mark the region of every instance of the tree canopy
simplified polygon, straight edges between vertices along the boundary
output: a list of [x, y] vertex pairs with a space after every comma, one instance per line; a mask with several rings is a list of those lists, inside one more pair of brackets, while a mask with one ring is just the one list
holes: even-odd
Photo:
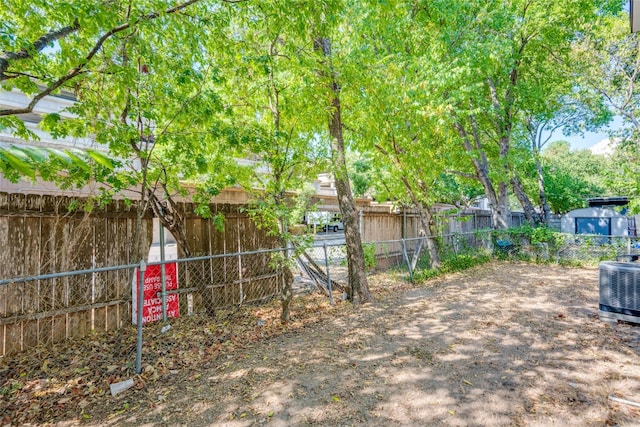
[[[635, 155], [638, 149], [637, 82], [639, 58], [637, 36], [629, 34], [621, 1], [570, 0], [566, 1], [494, 0], [401, 1], [329, 0], [316, 2], [229, 0], [148, 0], [132, 2], [54, 2], [12, 0], [0, 12], [0, 91], [18, 90], [29, 98], [26, 104], [0, 109], [0, 128], [28, 141], [37, 138], [21, 120], [29, 113], [41, 113], [40, 127], [55, 137], [69, 135], [91, 137], [101, 149], [75, 152], [4, 147], [0, 152], [0, 170], [10, 179], [42, 177], [69, 186], [92, 180], [100, 182], [105, 196], [133, 187], [158, 212], [170, 211], [172, 197], [194, 187], [191, 196], [203, 202], [200, 214], [207, 216], [206, 201], [226, 186], [238, 183], [249, 190], [275, 233], [286, 233], [287, 224], [280, 220], [294, 211], [284, 195], [308, 184], [319, 170], [353, 180], [344, 190], [419, 207], [427, 211], [435, 201], [464, 205], [482, 189], [493, 210], [493, 227], [507, 227], [510, 195], [515, 195], [526, 212], [562, 212], [581, 203], [584, 196], [615, 190], [636, 198], [640, 193]], [[617, 167], [603, 168], [604, 161], [557, 146], [545, 149], [542, 133], [562, 124], [573, 133], [604, 124], [612, 112], [623, 116], [629, 125], [615, 154]], [[77, 99], [66, 115], [38, 110], [40, 101], [63, 90]], [[180, 218], [167, 216], [165, 224], [179, 228]], [[600, 180], [591, 176], [604, 170], [612, 171]]]

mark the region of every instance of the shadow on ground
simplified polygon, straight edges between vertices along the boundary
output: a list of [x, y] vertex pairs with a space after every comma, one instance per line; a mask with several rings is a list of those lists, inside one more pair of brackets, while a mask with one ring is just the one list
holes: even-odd
[[109, 384], [132, 376], [135, 328], [125, 328], [110, 335], [89, 337], [85, 340], [17, 355], [0, 363], [0, 425], [31, 424], [141, 426], [176, 425], [202, 426], [299, 425], [332, 425], [565, 426], [640, 425], [640, 408], [610, 400], [612, 395], [640, 403], [640, 327], [624, 324], [608, 325], [597, 318], [598, 270], [497, 262], [411, 287], [388, 273], [371, 277], [371, 287], [380, 297], [376, 303], [354, 309], [343, 303], [329, 310], [323, 297], [308, 295], [296, 301], [299, 319], [283, 330], [277, 323], [277, 305], [247, 308], [245, 313], [218, 313], [215, 319], [188, 317], [174, 320], [172, 329], [161, 335], [159, 325], [145, 329], [144, 372], [133, 376], [135, 387], [115, 397], [109, 395]]
[[610, 326], [597, 319], [597, 271], [523, 264], [493, 263], [467, 272], [452, 275], [333, 319], [290, 333], [259, 342], [241, 351], [219, 359], [195, 372], [173, 372], [144, 390], [148, 398], [137, 405], [131, 396], [107, 397], [111, 406], [128, 408], [123, 413], [100, 419], [104, 412], [87, 410], [89, 423], [119, 425], [217, 425], [240, 426], [267, 424], [277, 426], [302, 425], [446, 425], [450, 426], [551, 425], [639, 425], [638, 409], [608, 400], [609, 394], [640, 402], [639, 328], [628, 325]]

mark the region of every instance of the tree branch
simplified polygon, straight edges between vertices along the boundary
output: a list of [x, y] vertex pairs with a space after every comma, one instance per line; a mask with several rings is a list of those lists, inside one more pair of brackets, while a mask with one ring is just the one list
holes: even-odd
[[5, 74], [11, 63], [11, 62], [19, 60], [31, 58], [34, 53], [38, 53], [51, 43], [55, 41], [63, 38], [79, 30], [80, 26], [78, 21], [76, 18], [72, 25], [61, 28], [57, 30], [53, 30], [42, 36], [38, 39], [28, 48], [24, 48], [17, 52], [2, 52], [0, 55], [0, 81], [11, 78]]
[[[31, 102], [26, 107], [13, 109], [6, 109], [0, 110], [0, 117], [14, 115], [31, 113], [40, 100], [49, 95], [80, 74], [93, 58], [100, 50], [105, 42], [114, 35], [128, 29], [133, 25], [130, 21], [125, 23], [113, 28], [105, 33], [98, 39], [93, 47], [81, 62], [77, 65], [65, 75], [61, 77], [32, 98]], [[164, 11], [164, 14], [170, 14], [175, 13], [196, 3], [202, 0], [189, 0], [185, 2]], [[161, 16], [160, 12], [152, 12], [143, 16], [134, 23], [146, 20], [152, 20]]]

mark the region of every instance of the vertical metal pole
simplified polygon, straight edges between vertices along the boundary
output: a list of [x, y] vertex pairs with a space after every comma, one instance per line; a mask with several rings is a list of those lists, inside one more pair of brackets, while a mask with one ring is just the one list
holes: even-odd
[[403, 239], [407, 237], [406, 233], [407, 223], [407, 217], [406, 210], [403, 206], [403, 212], [402, 227], [401, 238]]
[[239, 305], [242, 305], [244, 300], [243, 283], [243, 276], [242, 261], [242, 257], [241, 252], [239, 252], [238, 257], [238, 266], [239, 288]]
[[167, 303], [166, 280], [165, 250], [165, 241], [164, 226], [159, 223], [160, 252], [161, 266], [161, 289], [162, 311], [162, 316], [163, 322], [167, 322]]
[[290, 252], [291, 246], [290, 244], [291, 240], [289, 234], [288, 227], [288, 223], [284, 222], [282, 226], [285, 236], [287, 236], [285, 244], [285, 260], [289, 260], [290, 256]]
[[407, 265], [410, 277], [410, 280], [413, 281], [413, 270], [410, 262], [409, 261], [405, 238], [401, 240], [402, 244], [402, 249], [404, 258]]
[[[290, 248], [292, 247], [291, 242], [290, 236], [288, 230], [288, 223], [285, 221], [283, 221], [283, 225], [282, 227], [284, 231], [285, 236], [287, 236], [285, 244], [285, 251], [284, 249], [285, 255], [285, 268], [288, 268], [289, 264], [290, 256]], [[285, 277], [284, 279], [285, 274], [282, 274], [282, 278], [281, 289], [278, 291], [282, 294], [285, 285], [284, 283]], [[280, 271], [285, 271], [281, 266]]]
[[144, 277], [146, 269], [146, 264], [143, 259], [140, 262], [139, 271], [137, 306], [137, 335], [136, 358], [136, 374], [141, 374], [141, 367], [142, 339], [143, 338], [142, 329], [143, 318], [144, 296]]
[[330, 305], [332, 306], [334, 305], [334, 301], [332, 291], [332, 286], [330, 274], [329, 263], [328, 253], [327, 246], [326, 242], [323, 242], [323, 246], [325, 259], [325, 264], [328, 282], [329, 297], [330, 301]]

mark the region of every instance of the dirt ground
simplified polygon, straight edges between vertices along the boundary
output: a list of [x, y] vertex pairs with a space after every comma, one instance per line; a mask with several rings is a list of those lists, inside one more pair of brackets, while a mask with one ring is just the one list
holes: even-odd
[[[421, 426], [567, 426], [640, 425], [640, 407], [612, 401], [613, 396], [640, 403], [640, 327], [627, 324], [609, 325], [598, 320], [598, 269], [580, 269], [518, 263], [495, 262], [413, 287], [388, 274], [371, 277], [371, 286], [376, 292], [377, 302], [357, 309], [344, 302], [335, 308], [297, 304], [299, 318], [286, 327], [276, 326], [276, 309], [256, 309], [244, 318], [257, 323], [258, 335], [234, 341], [234, 332], [213, 344], [208, 339], [212, 327], [194, 324], [191, 332], [208, 346], [172, 347], [163, 351], [147, 349], [144, 374], [134, 377], [135, 387], [113, 398], [108, 392], [108, 382], [124, 378], [97, 371], [120, 368], [93, 366], [81, 374], [60, 368], [62, 373], [52, 374], [54, 362], [43, 363], [41, 354], [15, 390], [1, 395], [0, 418], [5, 424], [110, 425], [154, 426], [161, 425], [288, 426], [292, 425]], [[177, 324], [163, 338], [179, 344], [186, 331]], [[61, 383], [75, 381], [74, 387], [52, 388], [52, 375]], [[17, 372], [16, 366], [8, 367], [0, 373]]]

